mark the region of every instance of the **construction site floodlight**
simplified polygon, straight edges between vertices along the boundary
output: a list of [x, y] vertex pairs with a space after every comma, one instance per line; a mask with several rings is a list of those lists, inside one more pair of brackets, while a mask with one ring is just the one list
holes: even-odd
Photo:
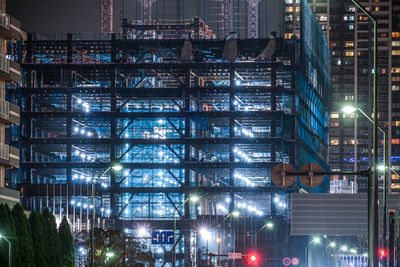
[[266, 226], [268, 229], [272, 229], [274, 226], [275, 225], [271, 222], [267, 222]]
[[342, 112], [346, 114], [350, 114], [354, 113], [357, 109], [356, 107], [349, 105], [347, 105], [342, 108]]
[[379, 164], [377, 167], [378, 171], [382, 171], [381, 172], [385, 171], [386, 167], [384, 164]]
[[330, 242], [329, 245], [329, 247], [334, 248], [336, 247], [336, 243], [334, 242]]
[[232, 214], [233, 217], [238, 217], [240, 214], [240, 212], [238, 211], [233, 211]]
[[318, 237], [313, 237], [312, 242], [316, 244], [319, 244], [321, 242], [321, 238], [317, 236]]

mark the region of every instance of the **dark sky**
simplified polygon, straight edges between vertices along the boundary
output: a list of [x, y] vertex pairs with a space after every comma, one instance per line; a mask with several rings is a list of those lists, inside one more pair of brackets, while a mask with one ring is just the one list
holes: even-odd
[[27, 32], [44, 32], [48, 33], [63, 32], [96, 32], [100, 31], [100, 9], [99, 4], [100, 0], [7, 0], [7, 13], [21, 21], [23, 29]]

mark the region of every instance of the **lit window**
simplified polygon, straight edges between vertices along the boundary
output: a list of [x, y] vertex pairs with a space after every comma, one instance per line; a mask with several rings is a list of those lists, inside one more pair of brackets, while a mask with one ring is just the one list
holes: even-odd
[[285, 11], [290, 13], [293, 12], [293, 7], [291, 6], [287, 6], [289, 7], [286, 7]]
[[392, 189], [400, 189], [400, 184], [394, 183], [392, 183], [391, 186]]
[[400, 77], [392, 77], [392, 82], [400, 82]]
[[392, 38], [400, 38], [400, 32], [392, 32]]
[[293, 33], [286, 33], [284, 36], [285, 39], [292, 39], [293, 37]]
[[293, 2], [293, 0], [285, 0], [286, 4], [292, 4]]
[[330, 145], [339, 145], [339, 139], [331, 139], [330, 141]]
[[392, 124], [394, 126], [399, 127], [400, 125], [400, 121], [393, 121]]
[[392, 46], [400, 46], [400, 41], [392, 41]]
[[339, 122], [331, 122], [330, 125], [332, 127], [339, 127]]
[[354, 51], [346, 51], [345, 54], [345, 56], [354, 56]]
[[353, 30], [354, 29], [354, 25], [352, 24], [350, 24], [348, 28], [351, 30]]
[[354, 21], [355, 17], [353, 16], [349, 16], [349, 20], [352, 21]]
[[400, 144], [400, 139], [392, 139], [392, 142], [390, 143], [395, 144]]
[[345, 45], [345, 47], [354, 47], [354, 42], [346, 42]]
[[392, 174], [391, 177], [392, 180], [400, 180], [400, 177], [398, 175], [394, 174]]
[[400, 73], [400, 67], [393, 67], [391, 71], [393, 73]]
[[341, 65], [341, 60], [339, 58], [336, 63], [336, 65]]
[[295, 12], [298, 12], [296, 13], [300, 12], [300, 7], [298, 5], [295, 10]]
[[338, 118], [339, 118], [339, 113], [333, 112], [335, 113], [331, 113], [331, 118], [335, 119]]
[[320, 16], [319, 20], [322, 21], [327, 21], [328, 20], [327, 16]]
[[400, 50], [392, 50], [392, 55], [396, 56], [399, 55], [400, 55]]
[[345, 15], [343, 18], [344, 21], [347, 21], [348, 19], [347, 15], [346, 17]]
[[398, 85], [392, 85], [392, 91], [399, 91], [400, 90], [400, 86]]

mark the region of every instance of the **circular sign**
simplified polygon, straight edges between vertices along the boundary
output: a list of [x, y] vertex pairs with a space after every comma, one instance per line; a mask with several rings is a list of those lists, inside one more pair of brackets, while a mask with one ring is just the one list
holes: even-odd
[[318, 165], [314, 163], [310, 163], [303, 165], [300, 170], [300, 172], [309, 173], [309, 175], [305, 176], [300, 176], [299, 179], [302, 184], [307, 187], [313, 188], [321, 184], [323, 180], [324, 176], [322, 175], [315, 176], [313, 173], [316, 172], [323, 172], [322, 168]]
[[283, 258], [282, 262], [284, 266], [289, 266], [291, 263], [291, 259], [287, 257]]
[[296, 172], [295, 168], [292, 166], [288, 164], [284, 163], [279, 163], [272, 169], [271, 174], [271, 179], [273, 183], [277, 186], [282, 187], [288, 187], [292, 185], [295, 181], [296, 180], [296, 176], [286, 176], [287, 171], [288, 172]]
[[299, 265], [300, 262], [299, 258], [295, 257], [293, 258], [292, 259], [292, 265], [296, 266]]

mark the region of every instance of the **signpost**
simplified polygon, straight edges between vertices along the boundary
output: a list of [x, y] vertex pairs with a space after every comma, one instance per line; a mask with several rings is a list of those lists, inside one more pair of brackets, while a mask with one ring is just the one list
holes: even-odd
[[174, 232], [172, 231], [153, 231], [152, 234], [152, 243], [153, 245], [158, 244], [164, 244], [173, 245], [174, 243]]
[[292, 260], [292, 265], [294, 266], [298, 266], [300, 262], [299, 258], [295, 257], [293, 257]]
[[243, 258], [243, 254], [241, 253], [228, 253], [228, 259], [241, 259]]
[[291, 259], [288, 257], [284, 257], [286, 258], [283, 258], [282, 262], [284, 266], [288, 266], [291, 265]]

